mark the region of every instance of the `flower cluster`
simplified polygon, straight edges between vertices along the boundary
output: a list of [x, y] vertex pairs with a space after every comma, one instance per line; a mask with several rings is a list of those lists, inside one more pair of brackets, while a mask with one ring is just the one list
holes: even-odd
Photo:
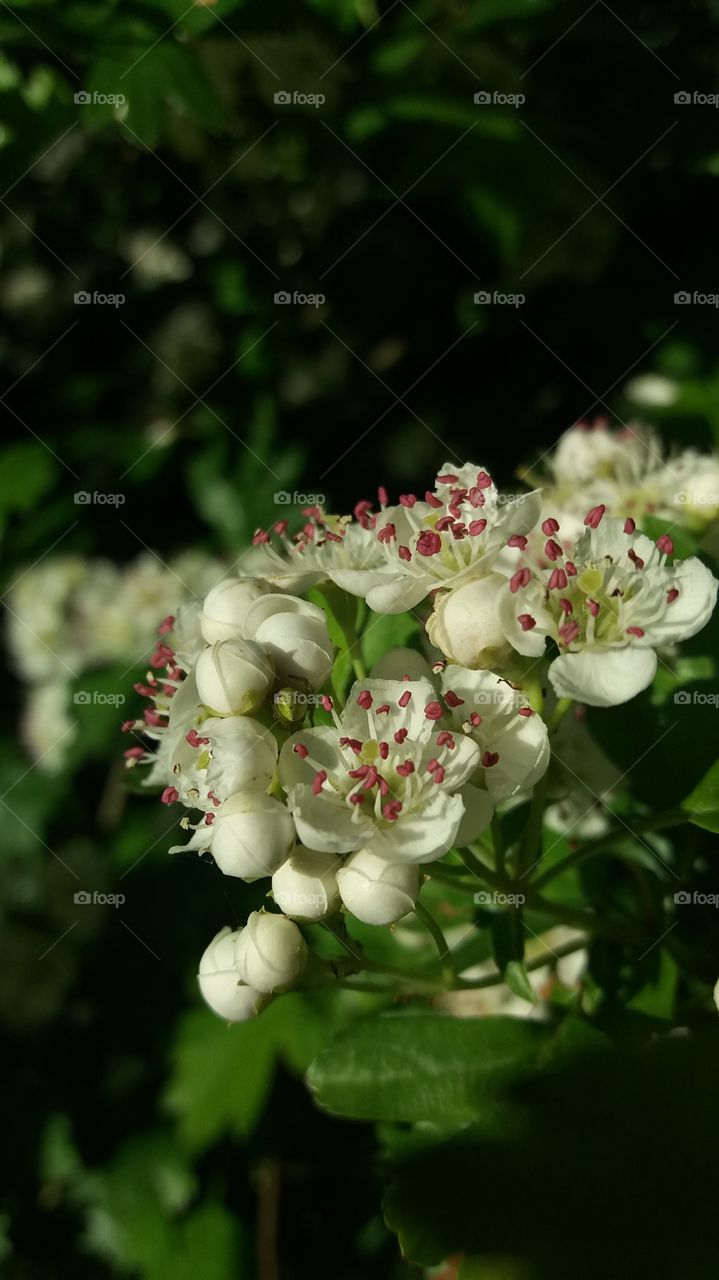
[[202, 597], [225, 572], [220, 563], [201, 551], [190, 551], [172, 557], [167, 564], [147, 552], [120, 568], [110, 561], [71, 555], [49, 557], [21, 574], [7, 596], [7, 639], [14, 668], [27, 687], [21, 723], [22, 740], [40, 769], [50, 774], [62, 770], [77, 729], [77, 716], [72, 716], [72, 685], [88, 672], [121, 663], [123, 669], [143, 663], [159, 618], [196, 596]]
[[[128, 765], [148, 764], [147, 784], [160, 787], [163, 802], [187, 809], [180, 825], [191, 834], [183, 848], [212, 859], [222, 874], [249, 882], [267, 880], [268, 908], [252, 913], [244, 929], [221, 929], [201, 958], [198, 979], [206, 1003], [229, 1020], [243, 1020], [303, 978], [315, 924], [341, 925], [341, 912], [369, 926], [392, 926], [416, 909], [423, 882], [452, 849], [471, 849], [502, 810], [515, 804], [541, 780], [550, 763], [549, 735], [540, 692], [545, 673], [557, 698], [599, 706], [622, 703], [648, 686], [656, 670], [657, 651], [692, 635], [706, 623], [716, 602], [717, 582], [700, 559], [675, 560], [670, 536], [653, 541], [638, 531], [632, 518], [611, 518], [602, 502], [591, 506], [568, 550], [558, 518], [543, 513], [541, 492], [503, 499], [483, 466], [447, 464], [423, 497], [405, 493], [394, 506], [381, 489], [377, 506], [360, 501], [351, 517], [330, 516], [316, 507], [305, 510], [302, 530], [290, 537], [286, 520], [257, 533], [236, 577], [222, 579], [198, 604], [186, 604], [164, 622], [146, 681], [136, 688], [151, 701], [142, 719], [124, 725], [139, 741], [125, 752]], [[369, 627], [373, 616], [422, 609], [421, 649], [390, 649], [366, 676], [354, 632], [339, 651], [329, 637], [346, 633], [332, 624], [332, 592], [301, 594], [328, 582], [344, 593], [345, 606]]]

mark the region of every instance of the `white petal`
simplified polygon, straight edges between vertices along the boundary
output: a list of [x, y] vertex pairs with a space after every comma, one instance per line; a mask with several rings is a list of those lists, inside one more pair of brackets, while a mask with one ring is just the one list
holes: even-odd
[[[283, 745], [279, 759], [279, 777], [283, 788], [288, 791], [300, 784], [310, 785], [318, 771], [318, 767], [332, 773], [345, 770], [345, 764], [338, 745], [338, 737], [336, 729], [331, 726], [318, 726], [312, 729], [302, 730], [292, 735]], [[297, 745], [304, 746], [308, 753], [308, 758], [304, 759], [293, 749]]]
[[375, 612], [392, 614], [405, 612], [413, 608], [422, 601], [429, 592], [439, 584], [428, 575], [423, 574], [418, 577], [400, 574], [396, 568], [387, 570], [382, 576], [382, 582], [372, 587], [367, 594], [366, 601], [369, 607]]
[[491, 797], [488, 792], [468, 783], [459, 793], [464, 805], [464, 813], [455, 840], [457, 847], [463, 847], [477, 839], [482, 832], [490, 825], [494, 811], [494, 805]]
[[449, 795], [438, 786], [429, 801], [410, 812], [402, 813], [397, 821], [377, 829], [371, 841], [371, 850], [388, 861], [422, 863], [438, 859], [453, 845], [461, 822], [464, 807], [460, 795]]
[[372, 822], [361, 813], [359, 819], [353, 819], [353, 809], [334, 792], [328, 789], [315, 796], [310, 786], [298, 786], [289, 793], [288, 802], [294, 818], [296, 830], [303, 845], [310, 849], [321, 852], [340, 853], [350, 852], [362, 846], [368, 838], [367, 832], [372, 830]]
[[656, 671], [657, 663], [656, 655], [652, 649], [628, 646], [610, 650], [586, 649], [580, 652], [561, 655], [549, 667], [549, 678], [557, 697], [568, 697], [591, 706], [614, 706], [630, 700], [650, 684]]
[[715, 607], [719, 584], [710, 571], [699, 559], [693, 557], [676, 565], [669, 586], [677, 587], [679, 594], [671, 604], [667, 603], [665, 612], [661, 620], [648, 626], [645, 632], [652, 643], [664, 645], [687, 639], [694, 635], [706, 625]]

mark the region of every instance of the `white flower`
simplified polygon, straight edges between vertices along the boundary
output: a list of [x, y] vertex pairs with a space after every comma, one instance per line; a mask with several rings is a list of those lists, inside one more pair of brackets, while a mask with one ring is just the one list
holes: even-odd
[[256, 790], [244, 790], [231, 796], [221, 804], [216, 813], [212, 826], [210, 848], [216, 863], [223, 873], [250, 881], [273, 874], [285, 859], [295, 837], [294, 825], [290, 813], [278, 799]]
[[377, 520], [374, 532], [385, 556], [385, 566], [376, 571], [374, 585], [355, 588], [347, 581], [346, 589], [365, 596], [369, 607], [380, 613], [398, 613], [411, 609], [437, 588], [452, 588], [489, 573], [496, 558], [511, 536], [522, 536], [534, 526], [539, 514], [541, 497], [538, 492], [501, 500], [487, 472], [470, 464], [456, 470], [448, 463], [437, 477], [434, 491], [426, 494], [423, 502], [412, 495], [404, 495], [396, 507], [385, 509]]
[[715, 1005], [719, 1011], [719, 981], [718, 979], [715, 985], [713, 994]]
[[657, 667], [656, 649], [691, 637], [706, 624], [715, 606], [718, 583], [697, 557], [667, 565], [666, 558], [674, 548], [666, 535], [654, 542], [635, 531], [633, 520], [603, 519], [604, 509], [600, 505], [586, 515], [586, 530], [577, 543], [572, 561], [565, 558], [552, 533], [548, 538], [548, 551], [554, 567], [533, 573], [527, 566], [516, 571], [501, 602], [509, 639], [520, 654], [538, 657], [544, 653], [546, 637], [556, 641], [561, 651], [548, 670], [555, 694], [596, 706], [612, 706], [631, 699], [651, 683]]
[[361, 849], [347, 858], [337, 875], [340, 894], [345, 907], [360, 921], [374, 925], [386, 925], [396, 922], [413, 910], [419, 895], [420, 877], [418, 866], [412, 863], [389, 862], [367, 849]]
[[202, 996], [210, 1008], [221, 1017], [233, 1022], [244, 1021], [261, 1011], [268, 1001], [267, 995], [246, 985], [241, 977], [238, 959], [238, 945], [243, 931], [239, 929], [233, 932], [226, 926], [217, 933], [202, 955], [199, 966], [198, 982]]
[[582, 520], [587, 507], [603, 504], [610, 516], [628, 514], [639, 520], [646, 515], [669, 520], [699, 531], [719, 516], [719, 457], [690, 449], [666, 458], [660, 439], [650, 427], [635, 423], [621, 429], [612, 429], [603, 420], [594, 425], [577, 424], [562, 436], [549, 460], [550, 479], [544, 490], [543, 514], [551, 514], [561, 520], [563, 542], [571, 541], [582, 532], [573, 522]]
[[249, 788], [265, 791], [271, 784], [276, 768], [279, 750], [276, 738], [271, 731], [249, 716], [229, 716], [220, 718], [208, 718], [201, 723], [201, 740], [197, 742], [198, 749], [207, 748], [206, 785], [219, 800], [224, 800], [236, 792]]
[[299, 979], [305, 967], [307, 956], [307, 947], [300, 931], [293, 922], [283, 915], [252, 912], [241, 935], [237, 948], [237, 961], [244, 981], [258, 990], [267, 993], [287, 990]]
[[249, 606], [259, 597], [269, 591], [269, 585], [255, 578], [225, 579], [215, 585], [204, 599], [201, 617], [201, 628], [204, 639], [209, 644], [228, 639], [241, 638], [245, 636], [242, 625]]
[[472, 793], [481, 792], [480, 800], [473, 794], [474, 803], [487, 807], [486, 792], [493, 805], [522, 791], [531, 789], [546, 771], [551, 757], [547, 728], [541, 716], [533, 712], [524, 693], [507, 681], [488, 671], [473, 671], [451, 664], [444, 669], [441, 679], [444, 701], [453, 724], [469, 734], [478, 747], [481, 767], [472, 778]]
[[272, 593], [258, 598], [247, 609], [243, 624], [243, 634], [270, 654], [279, 677], [284, 679], [305, 680], [316, 690], [326, 681], [332, 669], [334, 658], [334, 649], [328, 633], [326, 615], [321, 608], [295, 596]]
[[679, 507], [690, 526], [698, 530], [719, 516], [719, 458], [715, 455], [704, 455], [690, 449], [683, 452], [667, 466], [666, 484], [667, 498], [671, 497], [671, 508]]
[[[450, 732], [448, 719], [429, 681], [370, 680], [354, 683], [341, 716], [333, 711], [334, 725], [299, 731], [286, 742], [280, 754], [280, 780], [286, 791], [300, 839], [306, 846], [327, 852], [344, 853], [366, 848], [390, 861], [426, 863], [440, 857], [455, 843], [465, 811], [465, 785], [480, 763], [480, 751], [470, 738]], [[462, 825], [464, 840], [473, 839], [486, 823], [474, 805], [470, 823]]]
[[668, 407], [675, 403], [680, 393], [680, 387], [676, 382], [662, 375], [654, 373], [646, 373], [635, 377], [625, 386], [625, 393], [629, 399], [638, 404], [654, 407]]
[[434, 603], [434, 609], [426, 624], [427, 633], [432, 644], [452, 662], [466, 668], [495, 668], [507, 660], [511, 650], [499, 612], [499, 600], [506, 587], [506, 579], [496, 572], [488, 576], [468, 582], [448, 592], [438, 593]]
[[275, 872], [272, 879], [272, 889], [274, 900], [285, 915], [311, 921], [320, 920], [336, 912], [341, 904], [337, 881], [337, 872], [340, 862], [334, 855], [312, 851], [296, 845], [288, 858]]
[[374, 570], [384, 565], [384, 554], [373, 533], [376, 517], [371, 514], [371, 503], [359, 503], [356, 509], [357, 520], [353, 521], [351, 516], [332, 516], [317, 508], [307, 509], [308, 521], [293, 542], [287, 535], [287, 521], [279, 521], [273, 527], [274, 543], [270, 533], [258, 530], [252, 547], [239, 560], [240, 571], [259, 576], [283, 591], [303, 592], [316, 583], [329, 580], [354, 594], [363, 595], [374, 582]]
[[212, 711], [220, 715], [232, 714], [239, 715], [250, 713], [261, 705], [274, 679], [274, 672], [272, 663], [264, 647], [257, 643], [245, 640], [231, 640], [216, 643], [205, 649], [198, 658], [195, 670], [195, 675], [200, 701]]

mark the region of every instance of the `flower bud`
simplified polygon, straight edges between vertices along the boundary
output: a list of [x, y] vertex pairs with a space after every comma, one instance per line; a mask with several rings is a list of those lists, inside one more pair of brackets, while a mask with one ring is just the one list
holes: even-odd
[[334, 650], [329, 636], [325, 614], [322, 609], [298, 597], [281, 594], [268, 594], [255, 601], [248, 610], [245, 621], [245, 633], [268, 650], [274, 662], [278, 675], [282, 678], [305, 680], [315, 689], [319, 688], [330, 675], [334, 658]]
[[216, 813], [213, 828], [211, 851], [222, 873], [250, 881], [273, 874], [286, 858], [288, 851], [295, 839], [295, 828], [290, 812], [281, 801], [258, 790], [243, 790], [231, 796], [221, 804]]
[[243, 1021], [258, 1013], [268, 1002], [267, 995], [246, 985], [240, 975], [237, 955], [242, 929], [231, 931], [227, 925], [213, 939], [203, 954], [199, 963], [198, 982], [203, 999], [215, 1013], [229, 1021], [236, 1022]]
[[218, 583], [210, 590], [203, 603], [200, 625], [205, 641], [210, 644], [223, 640], [242, 638], [244, 634], [243, 625], [249, 606], [258, 598], [269, 591], [269, 586], [260, 579], [251, 578], [225, 579]]
[[305, 920], [320, 920], [337, 911], [341, 905], [336, 875], [340, 861], [335, 855], [317, 852], [296, 846], [287, 860], [274, 874], [272, 880], [272, 890], [275, 901], [285, 915]]
[[367, 924], [384, 925], [397, 921], [413, 910], [419, 894], [420, 874], [417, 865], [409, 863], [390, 863], [365, 849], [356, 852], [347, 858], [337, 874], [337, 880], [342, 901], [349, 911], [359, 920]]
[[237, 957], [243, 979], [259, 991], [269, 992], [286, 990], [294, 984], [302, 974], [307, 958], [307, 947], [298, 927], [283, 915], [253, 912], [250, 916], [238, 944]]
[[211, 645], [202, 652], [197, 661], [195, 674], [200, 702], [219, 715], [243, 715], [251, 713], [260, 706], [273, 681], [273, 671], [271, 659], [260, 645], [250, 641], [230, 640]]
[[273, 697], [273, 710], [277, 719], [288, 724], [298, 724], [305, 720], [308, 712], [308, 704], [307, 697], [298, 697], [298, 690], [291, 686], [286, 686], [275, 693]]
[[250, 787], [264, 792], [272, 782], [278, 758], [278, 745], [273, 733], [248, 715], [206, 719], [201, 725], [201, 735], [210, 739], [211, 755], [206, 774], [207, 787], [222, 801], [237, 792]]
[[469, 669], [493, 669], [507, 659], [510, 653], [510, 647], [499, 613], [499, 598], [507, 589], [507, 580], [498, 574], [491, 574], [486, 577], [473, 580], [437, 597], [432, 614], [425, 625], [430, 641], [452, 662]]

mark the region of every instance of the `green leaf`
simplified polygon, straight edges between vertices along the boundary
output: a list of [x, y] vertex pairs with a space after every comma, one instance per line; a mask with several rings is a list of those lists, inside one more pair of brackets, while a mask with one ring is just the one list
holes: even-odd
[[714, 833], [719, 832], [719, 759], [709, 770], [690, 794], [682, 803], [681, 807], [687, 814], [689, 820], [695, 825]]
[[382, 615], [370, 614], [362, 640], [362, 651], [368, 670], [392, 648], [408, 646], [420, 631], [419, 623], [412, 613]]
[[182, 1020], [174, 1055], [174, 1068], [166, 1094], [166, 1106], [177, 1116], [182, 1136], [192, 1150], [203, 1150], [223, 1134], [244, 1137], [252, 1132], [260, 1116], [278, 1063], [282, 1061], [301, 1074], [325, 1041], [328, 1025], [327, 1005], [317, 998], [293, 994], [274, 1002], [260, 1017], [249, 1022], [229, 1026], [204, 1010], [194, 1011]]
[[518, 960], [512, 960], [505, 966], [504, 975], [505, 981], [510, 990], [519, 998], [527, 1001], [532, 1004], [536, 1003], [536, 996], [529, 979], [524, 963]]
[[455, 1019], [434, 1014], [391, 1012], [362, 1022], [330, 1043], [311, 1065], [307, 1080], [319, 1105], [330, 1112], [355, 1118], [417, 1122], [460, 1123], [474, 1118], [498, 1086], [519, 1078], [535, 1067], [548, 1030], [536, 1023], [505, 1017]]

